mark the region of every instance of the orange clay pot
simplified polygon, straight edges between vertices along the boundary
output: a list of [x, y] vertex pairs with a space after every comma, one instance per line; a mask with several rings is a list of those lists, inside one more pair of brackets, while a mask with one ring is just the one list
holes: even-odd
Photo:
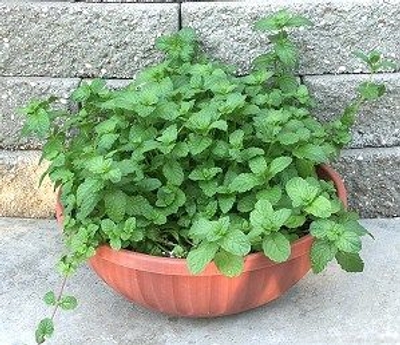
[[[250, 254], [245, 258], [244, 271], [240, 276], [233, 278], [224, 277], [217, 269], [214, 263], [210, 263], [200, 275], [192, 275], [188, 270], [185, 259], [178, 259], [152, 256], [125, 250], [115, 251], [106, 245], [101, 246], [90, 260], [90, 265], [99, 276], [104, 281], [115, 290], [136, 304], [171, 315], [189, 317], [213, 317], [239, 313], [265, 304], [279, 297], [283, 294], [304, 276], [310, 269], [310, 263], [309, 254], [313, 239], [311, 235], [306, 235], [292, 244], [292, 252], [288, 261], [278, 264], [268, 259], [261, 253]], [[340, 199], [347, 207], [347, 195], [345, 187], [338, 173], [328, 166], [321, 166], [319, 170], [320, 177], [334, 182]], [[62, 205], [58, 202], [56, 208], [58, 222], [62, 222]]]

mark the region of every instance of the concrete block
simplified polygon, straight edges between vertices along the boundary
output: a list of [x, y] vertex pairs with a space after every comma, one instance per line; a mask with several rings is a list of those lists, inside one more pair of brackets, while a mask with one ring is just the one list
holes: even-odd
[[7, 76], [97, 77], [122, 78], [131, 78], [142, 68], [159, 60], [162, 55], [153, 47], [157, 37], [165, 33], [175, 32], [178, 28], [179, 4], [133, 4], [129, 5], [111, 4], [104, 6], [96, 4], [52, 2], [0, 3], [0, 31], [2, 38], [0, 42], [0, 75]]
[[13, 149], [19, 148], [22, 149], [35, 149], [41, 146], [38, 140], [32, 139], [20, 138], [19, 134], [24, 122], [24, 116], [19, 113], [18, 109], [24, 107], [30, 99], [45, 99], [52, 95], [60, 98], [54, 105], [59, 108], [71, 108], [72, 104], [68, 99], [73, 90], [79, 85], [80, 79], [42, 78], [22, 78], [0, 77], [0, 148]]
[[344, 151], [338, 162], [334, 165], [342, 175], [348, 189], [350, 206], [351, 208], [359, 211], [362, 216], [367, 218], [382, 217], [400, 217], [400, 147], [393, 148], [365, 149], [353, 149]]
[[54, 215], [55, 196], [51, 182], [47, 179], [44, 180], [42, 185], [39, 189], [38, 182], [40, 177], [47, 167], [45, 163], [39, 166], [38, 163], [40, 156], [40, 152], [36, 151], [17, 151], [13, 152], [2, 150], [0, 153], [0, 217], [18, 217], [41, 218], [48, 218]]
[[[353, 131], [353, 141], [350, 146], [354, 148], [369, 147], [396, 146], [400, 145], [400, 73], [392, 74], [379, 74], [374, 77], [375, 81], [386, 85], [387, 89], [387, 93], [380, 99], [374, 102], [370, 102], [365, 104], [357, 118]], [[356, 88], [360, 83], [369, 79], [369, 75], [343, 75], [339, 76], [308, 76], [304, 77], [304, 82], [309, 88], [317, 102], [317, 106], [313, 111], [316, 117], [322, 120], [330, 120], [340, 115], [345, 107], [356, 95]]]
[[253, 58], [261, 53], [268, 51], [268, 40], [265, 33], [253, 31], [254, 22], [264, 16], [285, 8], [294, 13], [300, 14], [305, 16], [314, 22], [314, 27], [304, 30], [295, 30], [293, 36], [300, 50], [301, 61], [299, 71], [302, 74], [349, 73], [365, 70], [364, 66], [352, 56], [352, 52], [358, 48], [368, 51], [378, 47], [383, 53], [390, 54], [395, 58], [400, 58], [400, 31], [397, 26], [400, 21], [400, 8], [398, 0], [377, 1], [369, 0], [335, 0], [331, 1], [321, 0], [265, 0], [259, 1], [204, 3], [182, 3], [182, 19], [183, 25], [193, 27], [197, 31], [207, 53], [239, 67], [239, 72], [247, 71]]

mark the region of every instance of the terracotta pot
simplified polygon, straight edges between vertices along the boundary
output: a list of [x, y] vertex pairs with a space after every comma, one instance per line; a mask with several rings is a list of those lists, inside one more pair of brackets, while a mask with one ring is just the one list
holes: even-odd
[[[239, 277], [231, 278], [226, 277], [219, 273], [214, 263], [209, 264], [203, 273], [193, 276], [187, 269], [186, 260], [151, 256], [126, 250], [115, 251], [105, 245], [99, 248], [94, 257], [90, 259], [90, 265], [94, 270], [107, 284], [133, 302], [148, 308], [172, 315], [190, 317], [213, 317], [238, 313], [263, 305], [279, 297], [303, 277], [310, 269], [309, 254], [313, 239], [311, 235], [307, 235], [292, 244], [292, 253], [288, 261], [278, 264], [266, 258], [262, 253], [250, 254], [245, 259], [244, 271]], [[345, 187], [339, 175], [331, 168], [327, 166], [321, 166], [319, 170], [320, 177], [334, 182], [340, 199], [347, 207], [347, 195]], [[58, 202], [56, 208], [58, 221], [62, 221], [62, 205]]]

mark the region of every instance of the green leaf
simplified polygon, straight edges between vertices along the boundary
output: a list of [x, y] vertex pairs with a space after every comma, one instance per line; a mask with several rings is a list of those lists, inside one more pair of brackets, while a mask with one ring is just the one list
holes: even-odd
[[212, 143], [213, 142], [211, 138], [198, 135], [192, 133], [190, 134], [189, 135], [189, 139], [188, 146], [189, 150], [192, 155], [197, 155], [201, 153], [209, 147]]
[[229, 142], [232, 146], [236, 148], [240, 148], [242, 146], [244, 135], [244, 131], [240, 129], [235, 131], [229, 136]]
[[177, 126], [178, 125], [174, 124], [166, 128], [163, 132], [161, 136], [157, 138], [157, 141], [159, 141], [165, 144], [169, 144], [175, 141], [176, 140], [178, 135]]
[[276, 210], [270, 218], [270, 222], [271, 222], [274, 229], [279, 229], [287, 222], [291, 215], [292, 211], [293, 210], [283, 208], [282, 209]]
[[362, 82], [358, 88], [358, 92], [362, 95], [361, 96], [368, 100], [375, 100], [379, 98], [385, 93], [386, 89], [384, 85], [383, 84], [379, 84], [372, 82]]
[[279, 263], [287, 260], [290, 256], [291, 252], [291, 248], [289, 240], [280, 232], [276, 232], [270, 234], [264, 238], [262, 245], [263, 250], [264, 254], [272, 260]]
[[330, 220], [320, 219], [322, 220], [317, 220], [312, 222], [310, 225], [310, 234], [314, 237], [320, 239], [326, 238], [335, 227], [336, 223]]
[[121, 135], [117, 134], [114, 134], [109, 133], [102, 135], [98, 143], [98, 148], [101, 150], [106, 151], [110, 149], [114, 143], [119, 137]]
[[35, 332], [35, 338], [37, 343], [40, 344], [44, 343], [45, 341], [53, 335], [54, 331], [54, 325], [53, 320], [49, 318], [44, 318], [46, 319], [41, 320]]
[[305, 145], [295, 149], [292, 153], [298, 158], [303, 159], [307, 159], [314, 162], [319, 163], [326, 163], [328, 160], [328, 158], [325, 151], [321, 146], [313, 144], [307, 144]]
[[369, 60], [368, 56], [361, 50], [359, 49], [355, 51], [354, 50], [353, 55], [354, 55], [361, 60], [366, 63], [369, 64]]
[[36, 111], [27, 115], [27, 120], [22, 130], [23, 135], [27, 135], [34, 134], [40, 138], [44, 138], [48, 134], [50, 127], [50, 120], [48, 112], [45, 109], [41, 108]]
[[56, 297], [54, 292], [52, 291], [48, 291], [44, 296], [44, 298], [43, 299], [46, 304], [50, 306], [54, 306], [56, 303]]
[[271, 163], [268, 170], [271, 177], [273, 177], [284, 170], [285, 169], [292, 163], [292, 158], [290, 157], [283, 156], [281, 157], [275, 158]]
[[232, 192], [237, 192], [242, 193], [248, 191], [252, 189], [256, 186], [260, 184], [260, 182], [256, 175], [255, 175], [251, 173], [241, 173], [233, 179], [234, 180], [230, 183], [229, 187]]
[[119, 251], [121, 249], [122, 245], [121, 239], [118, 237], [113, 237], [111, 238], [110, 239], [110, 245], [113, 250]]
[[161, 181], [155, 178], [146, 178], [142, 180], [141, 180], [138, 187], [142, 190], [145, 191], [152, 191], [158, 189], [162, 185]]
[[219, 248], [218, 244], [214, 242], [210, 243], [206, 242], [199, 245], [201, 246], [191, 250], [188, 255], [187, 260], [188, 267], [192, 274], [198, 274], [202, 272], [209, 263], [213, 260], [215, 255]]
[[91, 178], [87, 178], [82, 184], [80, 184], [77, 190], [77, 194], [76, 198], [77, 202], [77, 206], [79, 207], [79, 214], [81, 218], [87, 217], [93, 210], [97, 204], [98, 200], [98, 193], [103, 187], [103, 182], [99, 180]]
[[218, 203], [222, 213], [228, 213], [232, 208], [236, 200], [236, 195], [219, 195], [218, 198]]
[[273, 186], [272, 188], [270, 187], [267, 189], [262, 190], [258, 192], [256, 196], [258, 200], [265, 199], [269, 201], [272, 205], [275, 205], [281, 200], [282, 196], [282, 189], [278, 186]]
[[73, 296], [63, 296], [59, 302], [59, 306], [64, 310], [72, 310], [76, 308], [78, 304], [77, 299]]
[[265, 173], [266, 172], [268, 168], [265, 158], [261, 156], [257, 156], [249, 161], [249, 165], [250, 169], [253, 173], [257, 175], [261, 175]]
[[237, 255], [243, 256], [247, 255], [250, 251], [251, 247], [250, 243], [246, 235], [242, 231], [238, 230], [229, 230], [227, 234], [225, 235], [220, 243], [222, 248], [226, 251], [232, 254]]
[[358, 253], [351, 253], [341, 252], [339, 251], [335, 256], [336, 259], [338, 263], [341, 267], [342, 269], [348, 272], [362, 272], [364, 268], [364, 263]]
[[115, 190], [109, 192], [104, 196], [105, 210], [107, 214], [114, 222], [118, 223], [123, 220], [126, 211], [127, 195], [123, 191], [119, 190]]
[[244, 264], [244, 260], [242, 256], [232, 254], [221, 249], [215, 256], [214, 261], [219, 271], [224, 275], [228, 277], [234, 277], [239, 275], [243, 270]]
[[304, 215], [291, 215], [285, 223], [284, 225], [289, 228], [291, 229], [295, 229], [299, 228], [304, 225], [307, 219], [306, 218]]
[[168, 181], [169, 182], [174, 185], [178, 186], [182, 184], [184, 180], [184, 174], [183, 170], [181, 166], [178, 162], [173, 160], [168, 160], [164, 165], [162, 169], [164, 175]]
[[282, 40], [277, 41], [274, 46], [275, 52], [279, 58], [282, 62], [283, 63], [288, 66], [291, 67], [295, 66], [295, 65], [297, 61], [297, 50], [293, 43], [286, 39], [282, 39]]
[[329, 262], [334, 258], [337, 252], [336, 246], [332, 243], [328, 241], [316, 239], [314, 242], [311, 249], [311, 257], [312, 269], [314, 273], [318, 273], [324, 270]]
[[228, 123], [224, 120], [218, 120], [212, 123], [211, 124], [208, 129], [218, 129], [222, 131], [227, 131], [228, 127]]
[[289, 27], [298, 27], [309, 26], [313, 26], [313, 22], [306, 18], [302, 16], [298, 15], [294, 15], [286, 22], [286, 26]]
[[256, 199], [254, 195], [246, 195], [238, 201], [237, 209], [241, 212], [245, 213], [253, 210], [256, 202]]
[[201, 218], [193, 222], [193, 223], [189, 231], [189, 234], [191, 238], [196, 240], [199, 241], [205, 240], [207, 236], [213, 229], [213, 222], [203, 218]]
[[325, 197], [323, 196], [318, 196], [310, 205], [304, 208], [305, 211], [317, 217], [322, 218], [327, 218], [331, 216], [332, 212], [331, 202]]
[[287, 193], [292, 201], [293, 207], [297, 207], [310, 204], [316, 197], [320, 190], [319, 188], [310, 184], [304, 179], [300, 177], [295, 177], [291, 179], [286, 183], [286, 189]]
[[354, 232], [350, 231], [344, 231], [336, 241], [335, 243], [337, 247], [340, 251], [351, 253], [356, 253], [360, 251], [361, 249], [361, 240], [359, 236]]

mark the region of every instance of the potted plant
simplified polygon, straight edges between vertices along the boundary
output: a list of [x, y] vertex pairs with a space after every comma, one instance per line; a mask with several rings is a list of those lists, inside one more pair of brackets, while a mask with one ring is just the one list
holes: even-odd
[[[384, 94], [385, 87], [370, 80], [359, 85], [357, 98], [332, 122], [320, 123], [309, 114], [313, 103], [306, 86], [300, 84], [296, 76], [297, 52], [287, 33], [294, 28], [310, 25], [308, 20], [283, 10], [256, 23], [255, 28], [269, 32], [270, 51], [256, 58], [248, 75], [236, 76], [232, 67], [212, 61], [200, 53], [194, 31], [188, 28], [157, 40], [157, 47], [166, 54], [164, 61], [143, 71], [129, 87], [115, 91], [108, 90], [102, 80], [82, 84], [71, 97], [82, 106], [75, 112], [54, 110], [51, 106], [54, 99], [32, 102], [23, 110], [27, 117], [23, 133], [44, 138], [43, 158], [51, 163], [45, 173], [59, 190], [57, 217], [62, 224], [66, 250], [58, 265], [64, 277], [60, 294], [49, 291], [43, 300], [55, 308], [52, 317], [41, 321], [36, 332], [36, 341], [41, 344], [54, 332], [53, 318], [58, 308], [73, 309], [77, 304], [76, 298], [64, 294], [65, 279], [82, 263], [88, 260], [99, 276], [116, 290], [137, 303], [171, 314], [195, 317], [203, 317], [232, 314], [258, 306], [278, 297], [305, 275], [310, 268], [319, 273], [334, 258], [345, 271], [358, 272], [364, 270], [360, 254], [362, 236], [369, 232], [357, 223], [357, 215], [346, 210], [346, 191], [338, 174], [327, 165], [351, 139], [350, 130], [360, 106], [366, 101], [377, 99]], [[374, 51], [369, 54], [357, 53], [372, 71], [393, 66]]]

